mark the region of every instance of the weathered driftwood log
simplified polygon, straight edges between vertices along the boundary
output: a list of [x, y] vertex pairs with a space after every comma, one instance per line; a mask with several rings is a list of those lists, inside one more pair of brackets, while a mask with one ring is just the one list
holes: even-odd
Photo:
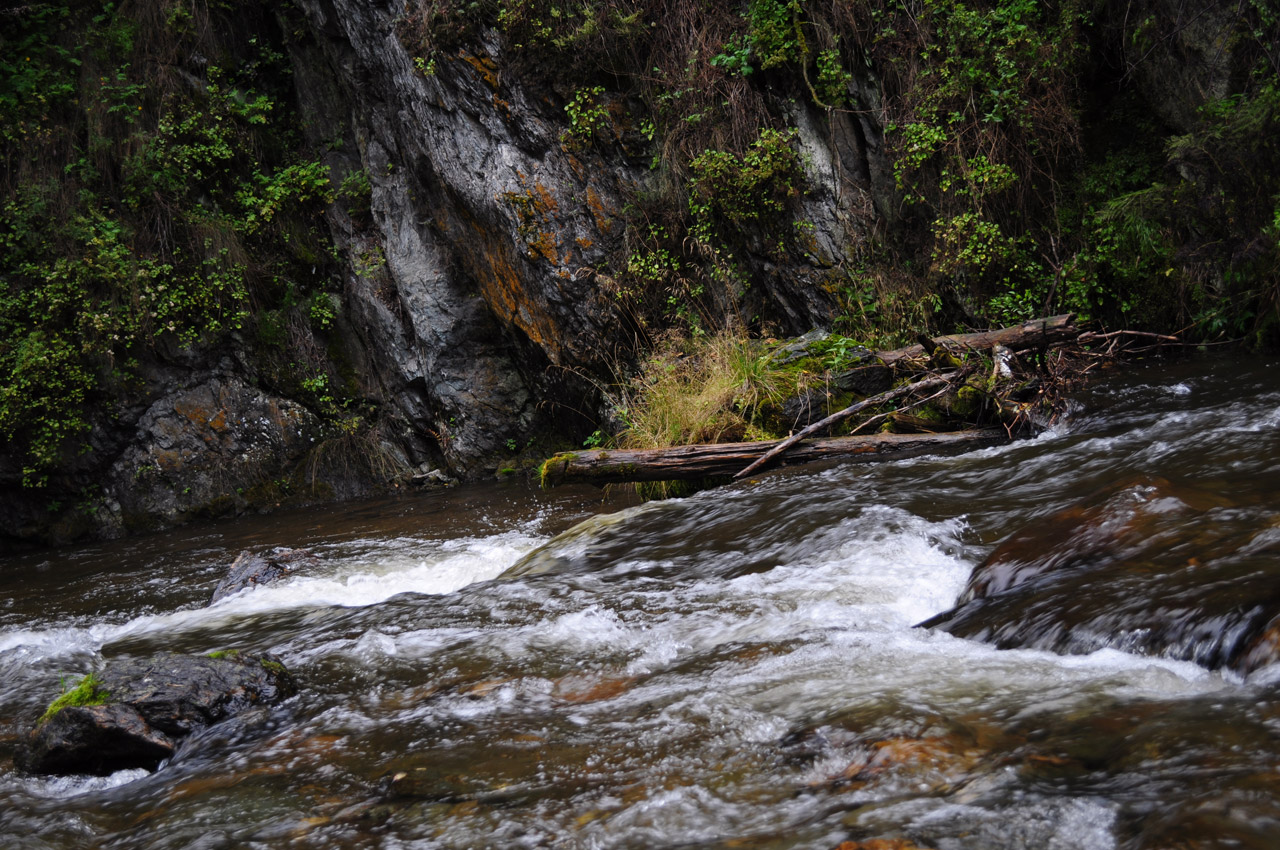
[[[746, 443], [710, 444], [639, 450], [592, 450], [558, 455], [545, 461], [541, 470], [542, 485], [548, 487], [572, 482], [609, 483], [685, 480], [732, 476], [782, 441], [760, 441]], [[909, 457], [925, 454], [954, 454], [1009, 441], [1004, 428], [969, 430], [943, 434], [883, 434], [807, 440], [796, 444], [779, 462], [783, 464], [799, 464], [827, 460], [850, 462], [868, 462]]]
[[[1015, 351], [1038, 347], [1047, 347], [1076, 338], [1081, 334], [1080, 329], [1072, 324], [1073, 313], [1032, 320], [1018, 326], [983, 332], [949, 335], [932, 338], [933, 343], [950, 351], [962, 352], [967, 350], [984, 351], [1000, 345]], [[877, 352], [875, 356], [887, 365], [892, 365], [900, 361], [925, 358], [928, 354], [922, 344], [914, 345], [890, 351]]]

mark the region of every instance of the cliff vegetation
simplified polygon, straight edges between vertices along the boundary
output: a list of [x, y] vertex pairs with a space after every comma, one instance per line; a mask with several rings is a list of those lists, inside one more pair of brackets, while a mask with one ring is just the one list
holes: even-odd
[[[386, 8], [345, 0], [123, 0], [54, 0], [0, 8], [0, 439], [0, 535], [16, 540], [106, 536], [209, 516], [420, 481], [485, 475], [545, 446], [602, 442], [651, 427], [655, 442], [764, 434], [763, 410], [806, 388], [795, 370], [766, 373], [758, 346], [820, 328], [828, 331], [814, 362], [840, 363], [851, 351], [1070, 312], [1104, 330], [1122, 326], [1273, 350], [1280, 341], [1280, 7], [1274, 0], [1186, 3], [1169, 0], [742, 0], [412, 0]], [[690, 408], [642, 425], [626, 388], [655, 387]]]

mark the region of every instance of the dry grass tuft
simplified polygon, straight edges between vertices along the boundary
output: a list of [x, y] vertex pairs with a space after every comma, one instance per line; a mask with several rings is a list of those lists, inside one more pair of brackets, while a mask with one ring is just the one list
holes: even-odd
[[700, 443], [731, 442], [762, 435], [753, 432], [757, 412], [762, 405], [781, 400], [786, 394], [786, 377], [770, 367], [770, 353], [751, 341], [724, 331], [713, 335], [665, 342], [644, 364], [641, 372], [624, 390], [617, 406], [626, 427], [618, 441], [626, 448], [652, 448]]

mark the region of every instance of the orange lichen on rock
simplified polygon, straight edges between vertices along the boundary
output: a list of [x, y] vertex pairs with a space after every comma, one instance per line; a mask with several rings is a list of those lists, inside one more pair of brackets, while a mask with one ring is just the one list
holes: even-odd
[[540, 182], [536, 181], [531, 191], [531, 195], [536, 197], [535, 205], [538, 210], [543, 213], [554, 213], [558, 208], [557, 202], [548, 188]]
[[480, 286], [482, 297], [500, 320], [520, 328], [532, 341], [546, 351], [554, 362], [558, 362], [563, 335], [556, 322], [546, 310], [527, 294], [524, 284], [514, 265], [507, 245], [490, 237], [480, 230], [486, 248], [475, 257], [474, 276]]
[[174, 408], [176, 412], [186, 418], [199, 428], [207, 428], [218, 432], [226, 430], [226, 413], [225, 409], [214, 410], [205, 404], [185, 398], [175, 402]]
[[549, 231], [541, 230], [528, 242], [529, 253], [532, 258], [542, 258], [555, 265], [561, 263], [558, 250], [559, 246], [554, 234]]
[[607, 233], [613, 228], [613, 221], [608, 213], [598, 192], [592, 187], [588, 185], [586, 193], [587, 206], [593, 217], [597, 228], [603, 233]]
[[497, 64], [492, 58], [478, 56], [465, 52], [460, 52], [459, 57], [472, 67], [486, 84], [496, 90], [499, 85]]
[[561, 149], [566, 155], [566, 161], [573, 176], [579, 180], [587, 180], [587, 169], [585, 163], [570, 150], [566, 148], [566, 144], [562, 135], [561, 145]]
[[524, 191], [503, 193], [502, 198], [515, 210], [517, 221], [517, 230], [528, 246], [528, 254], [531, 259], [544, 259], [556, 266], [570, 261], [571, 256], [568, 252], [562, 257], [560, 253], [560, 242], [556, 235], [560, 227], [557, 214], [558, 204], [554, 196], [546, 186], [536, 180], [530, 188], [524, 174], [519, 174]]

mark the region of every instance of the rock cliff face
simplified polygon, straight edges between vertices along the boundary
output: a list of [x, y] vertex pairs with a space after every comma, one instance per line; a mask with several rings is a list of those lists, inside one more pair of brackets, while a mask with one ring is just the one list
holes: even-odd
[[[404, 29], [409, 14], [463, 9], [463, 4], [300, 0], [273, 12], [280, 31], [268, 35], [288, 58], [287, 88], [309, 149], [326, 166], [331, 186], [359, 173], [369, 192], [363, 205], [336, 200], [323, 213], [332, 248], [311, 270], [335, 314], [325, 331], [291, 326], [291, 351], [308, 350], [316, 367], [343, 380], [347, 402], [363, 405], [375, 427], [359, 436], [333, 433], [337, 417], [278, 377], [246, 331], [223, 339], [216, 350], [152, 351], [114, 409], [92, 412], [87, 452], [67, 462], [52, 486], [32, 498], [18, 457], [0, 454], [0, 540], [62, 540], [85, 534], [107, 536], [277, 503], [288, 497], [288, 471], [306, 468], [314, 497], [355, 495], [388, 478], [439, 469], [464, 479], [484, 476], [533, 439], [579, 440], [607, 418], [596, 387], [661, 327], [639, 312], [619, 277], [632, 258], [660, 250], [642, 242], [664, 228], [650, 213], [658, 197], [685, 220], [666, 244], [699, 278], [697, 307], [708, 324], [786, 335], [829, 326], [839, 309], [834, 291], [866, 257], [869, 235], [906, 245], [928, 230], [929, 213], [902, 203], [885, 137], [890, 91], [877, 72], [906, 86], [907, 65], [875, 68], [870, 53], [835, 39], [822, 53], [840, 59], [831, 95], [844, 108], [824, 109], [809, 77], [818, 46], [771, 72], [763, 61], [752, 79], [718, 70], [715, 108], [732, 117], [731, 95], [751, 101], [751, 126], [722, 147], [741, 156], [760, 127], [782, 128], [793, 171], [774, 192], [775, 218], [759, 217], [754, 207], [770, 201], [755, 183], [737, 187], [749, 209], [718, 209], [719, 223], [733, 234], [712, 240], [696, 237], [691, 198], [698, 149], [682, 151], [680, 169], [654, 169], [663, 140], [637, 91], [637, 69], [605, 70], [571, 83], [558, 70], [537, 69], [496, 10], [529, 11], [531, 4], [475, 4], [465, 33], [418, 56]], [[1132, 56], [1117, 48], [1110, 57], [1169, 127], [1189, 127], [1199, 104], [1232, 90], [1244, 68], [1222, 37], [1235, 24], [1222, 3], [1188, 17], [1177, 3], [1142, 2], [1144, 53]], [[575, 138], [574, 98], [592, 90], [600, 96], [592, 139]], [[1133, 35], [1128, 6], [1111, 5], [1098, 31]], [[705, 48], [728, 50], [741, 34], [728, 24], [707, 31]], [[199, 84], [206, 60], [187, 56], [183, 72]], [[668, 82], [667, 96], [678, 99], [698, 83]], [[702, 120], [686, 103], [668, 124]], [[668, 26], [678, 54], [696, 48]], [[658, 39], [665, 22], [649, 20], [644, 38]], [[742, 26], [743, 14], [722, 9], [715, 13]], [[345, 460], [356, 455], [367, 468], [357, 476]], [[928, 248], [903, 251], [929, 265]]]
[[[462, 478], [486, 476], [517, 446], [540, 436], [576, 440], [596, 427], [599, 381], [635, 352], [641, 327], [625, 308], [606, 270], [627, 252], [624, 209], [657, 189], [650, 146], [619, 117], [612, 139], [585, 147], [566, 144], [565, 98], [542, 80], [510, 72], [504, 37], [488, 28], [423, 73], [397, 35], [398, 4], [327, 0], [301, 0], [288, 47], [296, 106], [311, 149], [320, 151], [334, 186], [348, 173], [367, 174], [370, 191], [367, 211], [334, 202], [325, 213], [342, 277], [329, 341], [305, 331], [303, 348], [340, 350], [348, 376], [382, 423], [374, 450], [384, 465], [409, 473], [436, 467]], [[25, 495], [16, 458], [0, 458], [0, 533], [14, 539], [108, 536], [278, 503], [277, 482], [304, 462], [319, 470], [320, 494], [351, 495], [368, 483], [325, 472], [312, 453], [325, 436], [322, 419], [272, 381], [249, 341], [233, 336], [228, 350], [183, 352], [144, 365], [143, 384], [124, 408], [97, 412], [88, 451], [45, 495], [55, 506], [72, 494], [80, 507], [50, 509]], [[807, 248], [802, 258], [782, 256], [757, 235], [734, 262], [751, 289], [706, 298], [717, 317], [751, 315], [777, 333], [800, 333], [830, 322], [834, 305], [822, 278], [855, 248], [873, 207], [871, 188], [887, 180], [879, 133], [872, 119], [841, 115], [833, 120], [781, 93], [768, 99], [779, 123], [797, 128], [792, 142], [804, 167], [803, 192], [796, 193], [794, 219], [808, 222]]]
[[[577, 151], [564, 144], [566, 112], [555, 94], [507, 71], [503, 40], [491, 29], [423, 74], [396, 34], [400, 6], [333, 0], [303, 0], [300, 5], [316, 37], [319, 52], [295, 51], [303, 109], [317, 138], [331, 138], [349, 127], [351, 165], [363, 168], [373, 181], [372, 226], [360, 234], [338, 215], [334, 228], [349, 257], [359, 256], [363, 239], [379, 247], [386, 264], [375, 273], [347, 277], [348, 308], [390, 394], [415, 433], [435, 435], [448, 466], [463, 474], [476, 474], [510, 438], [522, 443], [540, 429], [563, 429], [573, 410], [591, 410], [591, 386], [578, 376], [603, 376], [614, 358], [626, 357], [629, 320], [597, 273], [622, 246], [621, 210], [652, 186], [647, 157], [630, 154], [620, 142]], [[800, 133], [810, 184], [801, 215], [813, 224], [814, 264], [783, 268], [763, 257], [751, 257], [748, 274], [761, 290], [756, 304], [783, 332], [802, 332], [830, 320], [832, 303], [813, 282], [822, 268], [842, 260], [856, 242], [858, 211], [881, 164], [868, 168], [868, 147], [878, 152], [879, 141], [846, 119], [833, 128], [803, 107], [787, 106]], [[340, 68], [338, 80], [324, 79]]]
[[[639, 328], [605, 270], [626, 251], [624, 209], [657, 188], [645, 141], [624, 140], [625, 128], [603, 143], [582, 147], [566, 144], [565, 97], [535, 79], [509, 72], [504, 39], [489, 28], [424, 74], [396, 34], [399, 5], [338, 0], [302, 0], [305, 28], [288, 41], [296, 105], [311, 147], [322, 152], [334, 186], [349, 173], [367, 174], [371, 191], [367, 211], [333, 203], [326, 214], [342, 279], [332, 334], [353, 382], [383, 423], [375, 450], [388, 466], [407, 472], [438, 466], [461, 478], [485, 476], [517, 446], [541, 436], [579, 439], [594, 428], [599, 401], [595, 383], [635, 352]], [[181, 353], [148, 366], [132, 405], [98, 415], [86, 453], [51, 500], [75, 492], [83, 510], [53, 510], [24, 496], [16, 461], [0, 473], [5, 485], [0, 532], [15, 539], [108, 536], [278, 503], [285, 472], [316, 460], [311, 454], [326, 435], [317, 413], [275, 389], [246, 339], [232, 338], [230, 350]], [[753, 315], [778, 333], [798, 333], [829, 323], [834, 306], [821, 278], [856, 246], [872, 208], [871, 188], [887, 174], [874, 121], [841, 116], [833, 120], [780, 94], [769, 101], [780, 123], [798, 128], [794, 140], [806, 173], [794, 217], [809, 223], [807, 252], [797, 263], [768, 250], [758, 236], [736, 263], [752, 289], [707, 299], [719, 315]], [[319, 475], [323, 494], [350, 495], [364, 486], [339, 474]], [[326, 343], [311, 333], [304, 345], [320, 351]]]
[[1104, 14], [1105, 27], [1114, 32], [1129, 32], [1128, 38], [1114, 38], [1114, 58], [1126, 77], [1132, 77], [1138, 91], [1159, 119], [1180, 133], [1189, 133], [1196, 124], [1199, 109], [1205, 104], [1239, 91], [1250, 72], [1247, 50], [1242, 49], [1239, 27], [1244, 8], [1229, 3], [1211, 2], [1191, 5], [1169, 0], [1142, 0], [1108, 9]]

